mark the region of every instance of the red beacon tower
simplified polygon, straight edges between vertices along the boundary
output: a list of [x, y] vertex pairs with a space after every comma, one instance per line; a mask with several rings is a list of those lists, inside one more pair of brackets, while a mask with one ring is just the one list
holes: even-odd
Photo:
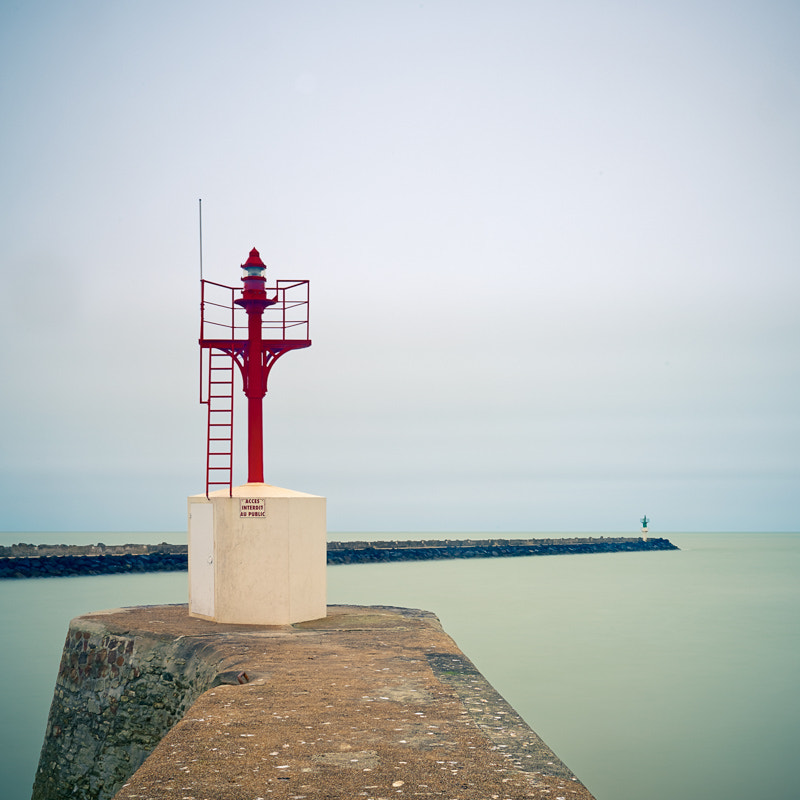
[[[224, 624], [283, 625], [326, 617], [326, 498], [264, 483], [262, 406], [272, 366], [284, 353], [311, 346], [308, 328], [309, 284], [308, 280], [280, 280], [268, 287], [265, 275], [266, 267], [254, 248], [243, 266], [242, 287], [229, 286], [201, 279], [201, 312], [200, 343], [201, 362], [200, 401], [207, 406], [206, 492], [188, 497], [188, 541], [189, 615]], [[239, 369], [248, 410], [248, 480], [244, 485], [233, 485], [234, 376]]]
[[308, 327], [309, 280], [278, 280], [273, 288], [267, 287], [264, 264], [257, 249], [253, 248], [244, 264], [241, 289], [201, 279], [201, 326], [200, 330], [201, 366], [200, 403], [207, 405], [206, 497], [214, 489], [227, 488], [230, 497], [233, 484], [234, 375], [236, 366], [240, 370], [248, 412], [248, 484], [264, 484], [263, 445], [263, 399], [266, 395], [269, 373], [279, 357], [290, 351], [311, 346]]

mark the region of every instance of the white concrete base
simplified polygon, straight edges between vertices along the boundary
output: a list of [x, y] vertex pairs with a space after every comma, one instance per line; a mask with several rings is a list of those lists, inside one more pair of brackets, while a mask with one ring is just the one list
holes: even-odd
[[247, 484], [233, 488], [231, 498], [226, 490], [188, 497], [189, 615], [222, 623], [266, 625], [283, 625], [325, 617], [327, 609], [326, 586], [327, 541], [326, 536], [326, 499], [321, 497], [263, 484]]

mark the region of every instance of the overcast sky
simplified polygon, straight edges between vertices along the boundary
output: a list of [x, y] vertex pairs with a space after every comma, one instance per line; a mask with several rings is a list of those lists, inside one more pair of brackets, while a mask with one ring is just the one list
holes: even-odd
[[[270, 278], [310, 278], [312, 348], [287, 355], [273, 370], [265, 405], [267, 482], [327, 497], [330, 531], [636, 531], [642, 514], [652, 517], [651, 531], [797, 530], [800, 490], [800, 46], [800, 3], [767, 1], [328, 0], [300, 2], [6, 2], [0, 9], [0, 312], [2, 387], [0, 394], [0, 527], [9, 531], [184, 530], [186, 496], [204, 491], [205, 408], [198, 404], [199, 198], [203, 199], [204, 277], [236, 285], [250, 247], [259, 247]], [[238, 442], [235, 481], [246, 480], [246, 448]]]

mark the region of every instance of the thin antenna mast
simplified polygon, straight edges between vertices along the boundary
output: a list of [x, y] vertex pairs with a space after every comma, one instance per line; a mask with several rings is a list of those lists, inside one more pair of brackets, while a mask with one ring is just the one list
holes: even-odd
[[199, 256], [200, 274], [201, 282], [203, 279], [203, 258], [202, 235], [202, 199], [198, 199], [199, 223]]

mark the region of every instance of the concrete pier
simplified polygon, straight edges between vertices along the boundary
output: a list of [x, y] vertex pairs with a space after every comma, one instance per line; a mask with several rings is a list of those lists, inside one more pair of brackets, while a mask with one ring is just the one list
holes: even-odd
[[591, 800], [593, 796], [488, 683], [429, 612], [395, 608], [330, 606], [326, 618], [283, 626], [225, 625], [190, 617], [186, 605], [133, 608], [88, 615], [72, 621], [64, 651], [33, 796], [37, 800], [53, 800], [78, 793], [82, 798], [225, 800], [248, 798], [443, 798], [465, 800], [532, 798]]

